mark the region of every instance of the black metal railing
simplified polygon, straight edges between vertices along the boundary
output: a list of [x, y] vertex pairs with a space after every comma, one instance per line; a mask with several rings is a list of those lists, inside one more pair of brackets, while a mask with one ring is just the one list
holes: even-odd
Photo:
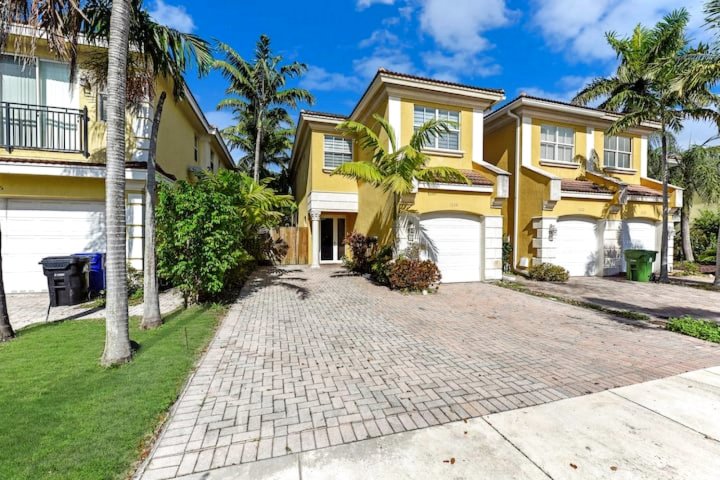
[[9, 153], [16, 149], [25, 149], [69, 153], [82, 153], [85, 157], [89, 157], [88, 142], [88, 113], [87, 108], [77, 109], [5, 102], [0, 102], [0, 124], [2, 128], [0, 132], [0, 143]]

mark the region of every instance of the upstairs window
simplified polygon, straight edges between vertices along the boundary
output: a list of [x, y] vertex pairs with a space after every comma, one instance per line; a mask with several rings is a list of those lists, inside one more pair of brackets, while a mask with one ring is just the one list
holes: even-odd
[[345, 163], [352, 162], [352, 140], [336, 136], [329, 135], [325, 135], [324, 140], [324, 169], [334, 169]]
[[416, 105], [414, 109], [414, 119], [413, 124], [415, 132], [425, 123], [431, 120], [436, 120], [446, 122], [450, 132], [434, 136], [430, 139], [430, 143], [425, 147], [447, 150], [459, 150], [460, 120], [460, 111], [438, 109]]
[[604, 166], [611, 168], [618, 168], [631, 169], [632, 144], [631, 139], [632, 138], [620, 136], [605, 136], [604, 145]]
[[570, 163], [574, 163], [574, 130], [571, 128], [545, 125], [541, 125], [541, 160]]

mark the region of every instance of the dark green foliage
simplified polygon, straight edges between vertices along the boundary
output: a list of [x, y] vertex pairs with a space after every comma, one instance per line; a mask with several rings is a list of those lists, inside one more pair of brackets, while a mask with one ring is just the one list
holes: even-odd
[[30, 327], [19, 331], [16, 339], [0, 346], [0, 403], [3, 407], [0, 424], [1, 479], [85, 480], [130, 478], [132, 470], [170, 407], [175, 401], [190, 371], [211, 338], [222, 309], [194, 307], [181, 313], [169, 316], [161, 327], [151, 330], [140, 330], [138, 318], [130, 321], [131, 336], [140, 345], [132, 363], [108, 370], [98, 364], [105, 336], [104, 322], [97, 320], [79, 320]]
[[392, 264], [393, 256], [393, 249], [391, 245], [386, 245], [377, 249], [372, 255], [370, 261], [370, 270], [371, 278], [376, 282], [383, 285], [389, 285], [389, 278], [390, 268]]
[[513, 270], [512, 259], [512, 255], [513, 251], [512, 244], [509, 240], [504, 240], [503, 243], [502, 250], [503, 272], [508, 273]]
[[400, 258], [390, 265], [388, 277], [391, 289], [406, 291], [424, 291], [435, 285], [440, 281], [441, 277], [440, 271], [435, 263], [429, 260], [416, 260], [405, 258]]
[[703, 210], [697, 218], [693, 222], [690, 231], [692, 245], [698, 262], [702, 264], [714, 264], [716, 252], [718, 227], [720, 227], [720, 211]]
[[687, 315], [679, 318], [671, 318], [666, 326], [668, 330], [716, 343], [720, 343], [720, 325], [710, 321], [697, 319]]
[[243, 278], [246, 265], [270, 258], [278, 252], [272, 248], [275, 243], [267, 239], [267, 229], [277, 225], [286, 213], [295, 207], [291, 197], [278, 195], [263, 183], [258, 184], [245, 174], [223, 170], [216, 174], [207, 174], [194, 184], [183, 181], [161, 188], [159, 193], [157, 219], [158, 270], [160, 275], [168, 280], [181, 291], [186, 299], [193, 302], [211, 299], [233, 286], [233, 280]]
[[528, 275], [529, 278], [536, 281], [559, 282], [567, 282], [569, 279], [569, 274], [567, 270], [560, 266], [549, 263], [541, 263], [543, 264], [535, 265], [529, 268]]

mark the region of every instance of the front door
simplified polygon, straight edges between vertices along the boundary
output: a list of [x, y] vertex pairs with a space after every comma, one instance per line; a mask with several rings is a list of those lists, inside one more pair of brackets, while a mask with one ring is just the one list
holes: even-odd
[[321, 262], [339, 262], [345, 254], [345, 248], [343, 242], [345, 235], [345, 218], [335, 217], [330, 217], [321, 219], [320, 226], [320, 258]]

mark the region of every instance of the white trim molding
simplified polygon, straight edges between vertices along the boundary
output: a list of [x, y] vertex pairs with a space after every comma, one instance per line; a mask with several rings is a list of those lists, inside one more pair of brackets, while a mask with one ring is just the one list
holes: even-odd
[[312, 191], [308, 197], [308, 209], [326, 212], [343, 212], [358, 213], [358, 193], [352, 193], [324, 192]]
[[[0, 173], [5, 174], [30, 175], [70, 177], [93, 178], [105, 178], [106, 174], [106, 167], [97, 165], [61, 164], [24, 163], [6, 162], [0, 161]], [[125, 167], [125, 176], [126, 180], [145, 180], [147, 176], [147, 170], [140, 168]]]
[[532, 164], [532, 118], [528, 116], [522, 116], [521, 145], [521, 165], [528, 166]]
[[418, 188], [422, 189], [435, 190], [462, 191], [466, 192], [487, 193], [493, 193], [494, 189], [494, 186], [478, 185], [452, 184], [425, 182], [419, 182]]
[[596, 193], [568, 192], [562, 192], [562, 198], [584, 199], [612, 201], [614, 197], [614, 194]]
[[586, 127], [586, 160], [588, 161], [592, 160], [593, 152], [595, 148], [595, 129], [592, 127]]
[[640, 137], [640, 167], [641, 177], [647, 177], [648, 163], [647, 149], [648, 149], [648, 135], [644, 135]]

